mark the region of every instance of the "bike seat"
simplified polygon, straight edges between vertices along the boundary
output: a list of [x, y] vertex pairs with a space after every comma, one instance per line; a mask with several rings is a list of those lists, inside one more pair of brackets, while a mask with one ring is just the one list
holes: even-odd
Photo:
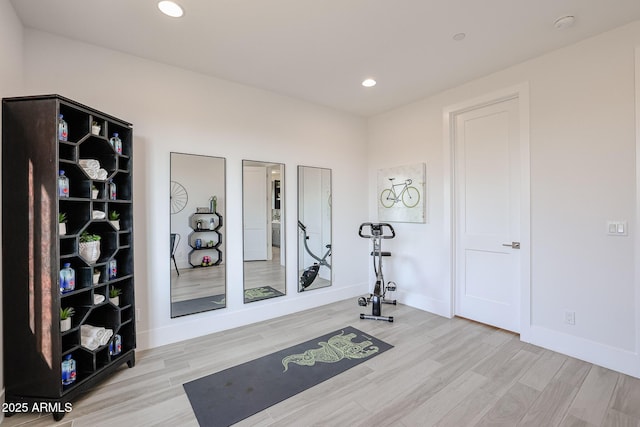
[[[382, 256], [391, 256], [391, 252], [385, 251], [383, 251], [379, 254]], [[372, 251], [370, 255], [373, 256], [374, 256], [375, 253]]]

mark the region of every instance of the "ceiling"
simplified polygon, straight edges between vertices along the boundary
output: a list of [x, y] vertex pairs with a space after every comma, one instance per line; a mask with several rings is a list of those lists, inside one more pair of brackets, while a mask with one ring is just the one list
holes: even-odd
[[[363, 116], [370, 116], [425, 97], [640, 18], [640, 0], [177, 0], [186, 11], [182, 19], [170, 18], [160, 13], [154, 0], [10, 0], [25, 27], [34, 28], [224, 79], [256, 87]], [[576, 19], [572, 27], [560, 30], [554, 28], [554, 20], [565, 15], [574, 15]], [[378, 83], [374, 88], [363, 88], [360, 83], [367, 77], [374, 77]], [[465, 32], [464, 41], [454, 41], [453, 35]]]

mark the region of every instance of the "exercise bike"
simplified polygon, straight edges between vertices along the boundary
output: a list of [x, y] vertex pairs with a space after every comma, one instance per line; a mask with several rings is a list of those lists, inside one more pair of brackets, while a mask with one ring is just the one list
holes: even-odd
[[321, 257], [315, 255], [308, 246], [307, 241], [309, 237], [306, 232], [306, 226], [300, 221], [298, 221], [298, 226], [303, 234], [303, 239], [305, 250], [311, 257], [317, 261], [312, 265], [304, 270], [300, 278], [300, 291], [303, 291], [313, 283], [319, 273], [320, 267], [325, 266], [331, 270], [331, 266], [327, 259], [331, 254], [331, 244], [326, 245], [327, 252]]
[[382, 239], [391, 239], [395, 237], [395, 232], [392, 226], [387, 223], [362, 223], [358, 233], [360, 237], [372, 239], [373, 245], [373, 249], [371, 253], [376, 280], [373, 292], [369, 297], [360, 297], [357, 302], [361, 306], [367, 306], [370, 302], [372, 305], [372, 315], [360, 314], [360, 319], [381, 320], [393, 322], [393, 316], [382, 316], [381, 304], [391, 304], [396, 305], [396, 300], [389, 300], [385, 298], [387, 291], [396, 291], [396, 286], [395, 282], [388, 282], [385, 286], [382, 268], [382, 257], [391, 256], [391, 252], [385, 252], [381, 250], [381, 245]]

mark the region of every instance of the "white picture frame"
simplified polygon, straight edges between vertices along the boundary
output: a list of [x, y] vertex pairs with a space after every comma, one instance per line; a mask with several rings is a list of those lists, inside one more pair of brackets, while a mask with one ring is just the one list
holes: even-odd
[[394, 167], [378, 170], [377, 183], [377, 194], [378, 220], [382, 222], [393, 222], [426, 223], [426, 166], [424, 162], [414, 164]]

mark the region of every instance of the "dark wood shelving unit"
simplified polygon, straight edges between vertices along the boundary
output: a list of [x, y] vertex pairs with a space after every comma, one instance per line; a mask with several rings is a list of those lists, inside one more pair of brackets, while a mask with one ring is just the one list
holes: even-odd
[[[136, 346], [135, 319], [132, 172], [133, 126], [127, 122], [58, 95], [4, 98], [2, 104], [2, 216], [4, 377], [7, 403], [49, 402], [59, 409], [107, 377], [123, 364], [134, 367]], [[91, 325], [110, 329], [121, 337], [122, 351], [116, 355], [109, 354], [109, 343], [91, 351], [81, 345], [81, 325]], [[80, 236], [85, 232], [101, 236], [100, 256], [93, 262], [84, 258], [79, 251]], [[60, 269], [68, 262], [75, 271], [75, 290], [63, 293], [60, 289]], [[69, 353], [76, 362], [76, 381], [69, 385], [62, 385], [62, 361]], [[96, 159], [107, 173], [107, 179], [97, 179], [80, 166], [80, 159]], [[61, 331], [60, 308], [75, 308], [71, 330]], [[69, 197], [59, 197], [57, 178], [59, 169], [69, 178]], [[68, 124], [68, 141], [58, 139], [58, 118], [60, 113]], [[119, 133], [124, 149], [119, 155], [109, 142], [109, 134]], [[59, 235], [58, 213], [67, 213], [66, 235]], [[118, 306], [110, 300], [108, 290], [117, 286], [122, 292]], [[120, 213], [120, 226], [117, 230], [107, 219], [110, 211]], [[108, 183], [110, 179], [117, 184], [117, 196], [114, 201], [108, 198]], [[117, 262], [117, 274], [113, 279], [107, 274], [112, 260]], [[101, 125], [100, 133], [93, 134], [91, 128], [92, 121]], [[63, 410], [52, 413], [58, 421], [65, 415]], [[106, 218], [96, 218], [93, 211], [104, 211]], [[100, 271], [100, 280], [94, 284], [93, 271]], [[92, 186], [98, 190], [97, 198], [92, 198]], [[97, 301], [95, 296], [102, 296], [105, 300]]]

